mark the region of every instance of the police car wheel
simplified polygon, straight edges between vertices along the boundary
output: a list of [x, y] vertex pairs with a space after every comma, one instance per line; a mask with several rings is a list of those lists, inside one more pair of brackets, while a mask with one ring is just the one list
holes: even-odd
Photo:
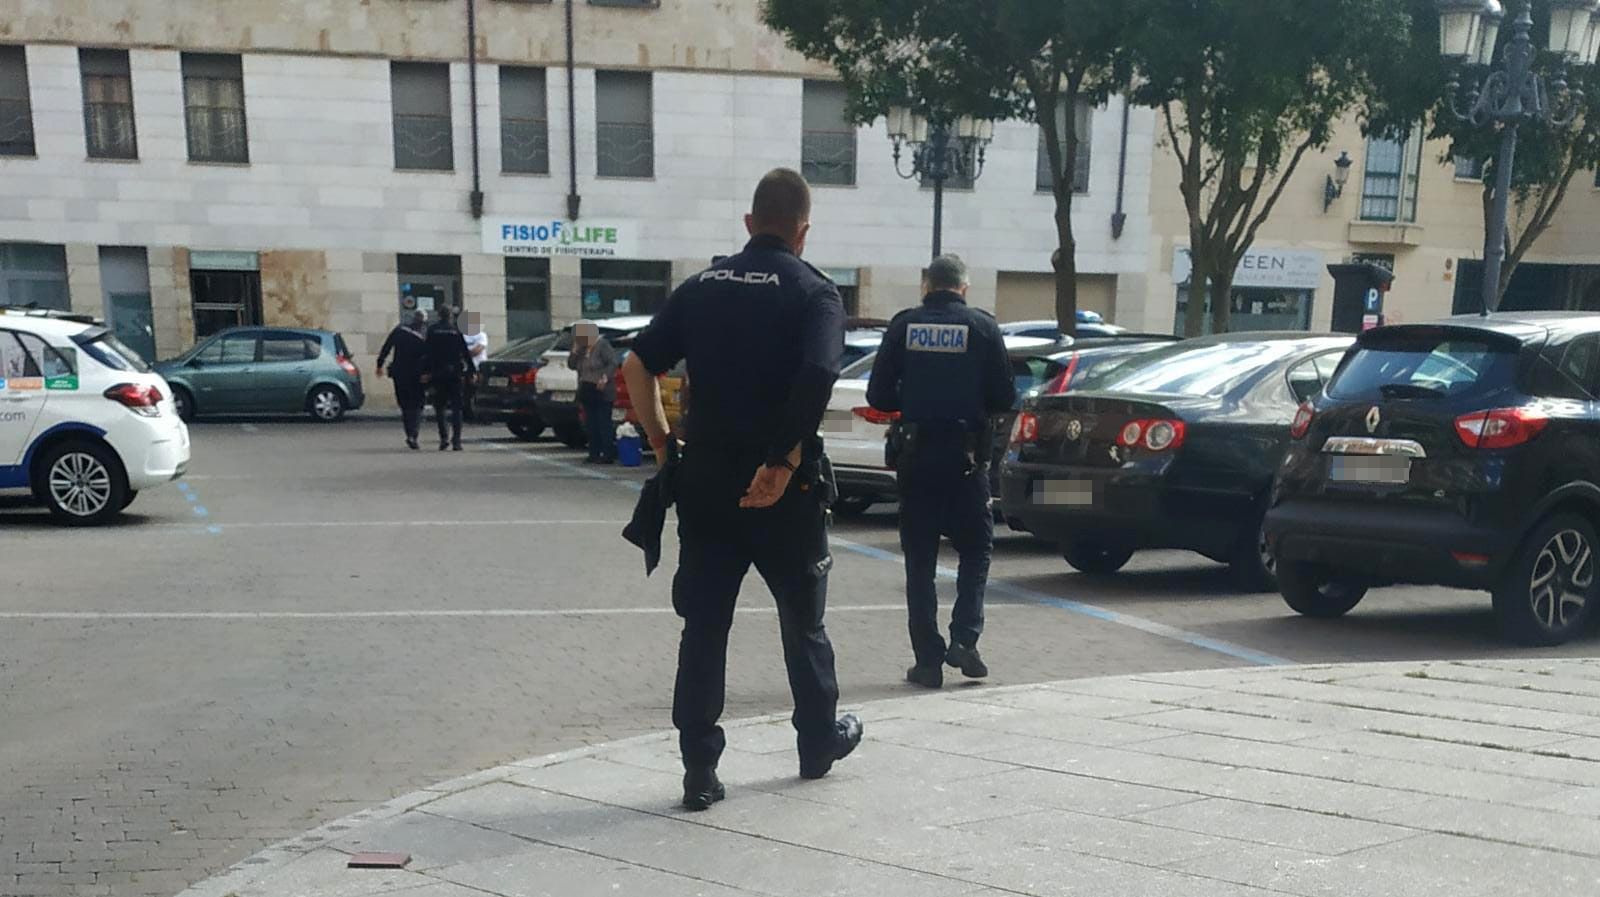
[[1076, 540], [1064, 543], [1061, 547], [1064, 559], [1072, 567], [1082, 573], [1092, 575], [1108, 575], [1117, 572], [1131, 559], [1133, 549], [1119, 546], [1102, 544], [1085, 540]]
[[34, 489], [36, 497], [46, 505], [56, 522], [69, 526], [91, 526], [103, 524], [119, 514], [131, 499], [127, 478], [115, 453], [106, 445], [85, 441], [70, 441], [55, 445], [40, 455], [36, 464]]

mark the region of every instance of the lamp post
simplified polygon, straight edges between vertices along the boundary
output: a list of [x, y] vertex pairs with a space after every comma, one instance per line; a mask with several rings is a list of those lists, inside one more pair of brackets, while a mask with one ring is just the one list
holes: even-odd
[[[974, 181], [982, 174], [986, 148], [993, 136], [993, 122], [964, 116], [952, 123], [946, 118], [929, 119], [921, 113], [905, 107], [890, 108], [887, 119], [889, 136], [892, 142], [895, 170], [903, 179], [925, 178], [934, 184], [932, 257], [940, 256], [942, 249], [943, 190], [946, 180], [959, 176]], [[909, 148], [909, 171], [902, 164], [903, 152]]]
[[[1499, 67], [1495, 68], [1495, 49], [1506, 10], [1498, 0], [1435, 0], [1440, 16], [1442, 56], [1457, 63], [1449, 83], [1450, 110], [1459, 120], [1481, 127], [1500, 127], [1502, 145], [1496, 162], [1494, 204], [1487, 224], [1481, 310], [1487, 316], [1497, 295], [1504, 261], [1513, 170], [1520, 128], [1534, 122], [1564, 128], [1575, 119], [1583, 93], [1566, 82], [1566, 65], [1593, 66], [1600, 51], [1600, 0], [1551, 0], [1551, 26], [1547, 50], [1558, 55], [1561, 63], [1553, 79], [1547, 79], [1533, 68], [1538, 50], [1532, 40], [1532, 0], [1510, 0], [1518, 7]], [[1463, 94], [1462, 70], [1472, 79]]]

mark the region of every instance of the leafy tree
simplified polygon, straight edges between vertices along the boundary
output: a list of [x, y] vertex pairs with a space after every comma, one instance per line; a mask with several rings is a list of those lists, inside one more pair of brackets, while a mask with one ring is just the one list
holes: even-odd
[[835, 66], [850, 92], [852, 116], [860, 123], [870, 122], [893, 105], [908, 105], [932, 121], [952, 122], [963, 114], [989, 119], [1022, 118], [1041, 124], [1051, 175], [1058, 249], [1054, 257], [1057, 320], [1064, 334], [1074, 333], [1077, 307], [1076, 237], [1071, 216], [1080, 146], [1090, 135], [1078, 134], [1073, 110], [1079, 102], [1101, 103], [1127, 80], [1119, 49], [1130, 12], [1124, 4], [1099, 0], [764, 0], [764, 20], [801, 53]]
[[[1184, 330], [1191, 337], [1205, 331], [1204, 307], [1208, 284], [1213, 332], [1228, 330], [1234, 271], [1252, 245], [1308, 152], [1326, 147], [1335, 124], [1377, 100], [1418, 54], [1408, 0], [1125, 0], [1138, 26], [1127, 31], [1128, 51], [1138, 74], [1133, 86], [1134, 101], [1155, 108], [1181, 172], [1180, 187], [1188, 217], [1192, 269]], [[1426, 49], [1437, 58], [1436, 43]]]

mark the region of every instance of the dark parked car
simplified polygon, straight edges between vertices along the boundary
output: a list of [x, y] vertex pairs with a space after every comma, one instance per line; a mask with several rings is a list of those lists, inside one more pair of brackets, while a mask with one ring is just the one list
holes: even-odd
[[1304, 405], [1294, 424], [1295, 440], [1279, 476], [1267, 531], [1279, 560], [1280, 589], [1291, 609], [1314, 617], [1336, 617], [1357, 606], [1370, 586], [1404, 582], [1488, 590], [1502, 629], [1512, 640], [1549, 646], [1578, 635], [1596, 605], [1595, 557], [1600, 500], [1600, 315], [1512, 313], [1449, 319], [1438, 324], [1389, 326], [1365, 332], [1322, 396]]
[[208, 338], [183, 355], [152, 366], [172, 385], [175, 408], [184, 421], [211, 414], [307, 414], [317, 421], [333, 422], [365, 404], [361, 377], [341, 334], [323, 330], [257, 326], [226, 329]]
[[1288, 446], [1290, 425], [1300, 403], [1318, 393], [1352, 340], [1348, 337], [1252, 333], [1188, 340], [1144, 352], [1089, 375], [1070, 392], [1027, 399], [1017, 417], [1002, 472], [1002, 500], [1006, 513], [1035, 535], [1058, 542], [1069, 565], [1085, 573], [1108, 574], [1120, 569], [1139, 548], [1190, 549], [1233, 567], [1242, 583], [1265, 590], [1273, 585], [1273, 565], [1263, 543], [1261, 525], [1274, 475]]
[[1010, 412], [997, 416], [995, 424], [995, 442], [989, 474], [995, 517], [1017, 531], [1027, 531], [1019, 519], [1005, 513], [1001, 485], [1001, 460], [1005, 457], [1017, 411], [1024, 401], [1043, 395], [1060, 395], [1078, 388], [1090, 375], [1138, 355], [1176, 341], [1177, 337], [1130, 337], [1080, 339], [1069, 349], [1042, 354], [1032, 351], [1012, 351], [1011, 356], [1018, 392], [1017, 406]]
[[533, 440], [542, 434], [546, 428], [537, 408], [538, 375], [545, 362], [543, 356], [555, 346], [559, 334], [550, 333], [516, 342], [493, 353], [481, 364], [478, 372], [481, 379], [477, 389], [475, 409], [479, 419], [485, 422], [505, 424], [512, 434], [523, 440]]

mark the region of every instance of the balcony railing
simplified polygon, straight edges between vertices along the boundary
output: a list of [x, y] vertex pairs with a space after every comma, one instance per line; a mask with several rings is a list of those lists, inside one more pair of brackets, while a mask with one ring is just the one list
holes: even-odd
[[85, 107], [85, 125], [88, 155], [95, 158], [128, 159], [137, 159], [137, 151], [134, 112], [131, 105], [123, 103], [87, 103]]
[[809, 131], [802, 134], [802, 173], [808, 181], [815, 184], [854, 186], [856, 178], [856, 136], [854, 132]]
[[450, 116], [397, 114], [393, 116], [395, 165], [400, 169], [423, 170], [453, 170], [452, 130]]
[[653, 128], [646, 124], [600, 123], [597, 128], [597, 174], [602, 177], [653, 177]]
[[549, 142], [547, 121], [540, 119], [508, 119], [503, 119], [501, 128], [502, 148], [502, 169], [507, 172], [541, 174], [549, 173]]
[[35, 154], [34, 130], [31, 118], [31, 108], [28, 102], [22, 100], [0, 99], [0, 155], [17, 155], [30, 156]]
[[238, 108], [191, 106], [186, 111], [189, 156], [192, 161], [207, 162], [248, 163], [248, 146], [245, 111]]

